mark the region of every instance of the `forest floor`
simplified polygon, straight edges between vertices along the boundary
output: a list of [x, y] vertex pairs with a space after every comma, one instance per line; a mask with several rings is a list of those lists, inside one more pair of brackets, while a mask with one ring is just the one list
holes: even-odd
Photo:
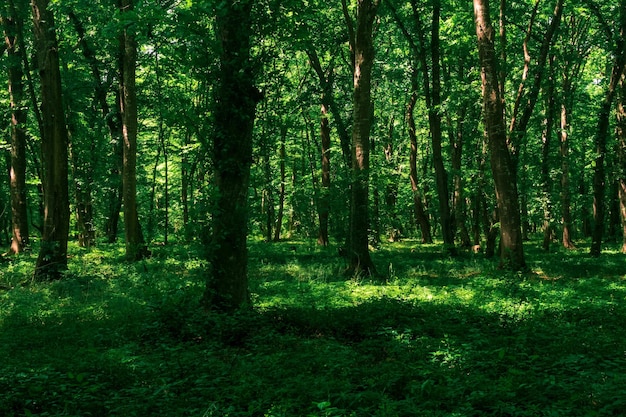
[[589, 258], [587, 249], [541, 253], [536, 242], [526, 243], [530, 272], [514, 273], [498, 270], [496, 261], [467, 253], [451, 259], [438, 246], [409, 241], [383, 245], [372, 257], [384, 278], [377, 281], [342, 276], [344, 265], [334, 248], [320, 249], [312, 243], [297, 241], [272, 244], [251, 241], [250, 282], [254, 310], [231, 317], [203, 311], [199, 305], [206, 267], [199, 249], [176, 245], [154, 248], [154, 257], [139, 263], [124, 263], [122, 246], [101, 245], [89, 252], [72, 246], [67, 277], [54, 283], [34, 283], [30, 281], [36, 255], [22, 255], [0, 265], [0, 401], [0, 416], [274, 416], [597, 416], [622, 415], [626, 409], [626, 261], [624, 255], [609, 250], [598, 259]]

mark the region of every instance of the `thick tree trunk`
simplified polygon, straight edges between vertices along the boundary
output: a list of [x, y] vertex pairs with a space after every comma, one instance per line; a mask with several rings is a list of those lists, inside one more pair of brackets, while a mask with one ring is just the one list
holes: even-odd
[[[142, 259], [149, 255], [139, 221], [138, 215], [136, 193], [137, 131], [138, 127], [137, 110], [136, 73], [135, 68], [136, 64], [137, 48], [134, 32], [134, 23], [130, 23], [124, 28], [121, 39], [120, 50], [121, 77], [120, 82], [120, 111], [122, 116], [123, 132], [123, 162], [122, 181], [124, 216], [126, 255], [127, 259], [133, 261]], [[133, 0], [121, 0], [120, 7], [122, 13], [130, 13], [133, 9]]]
[[609, 134], [610, 114], [618, 83], [623, 71], [623, 63], [621, 59], [617, 59], [613, 67], [609, 85], [599, 112], [595, 138], [595, 161], [593, 180], [593, 213], [594, 223], [592, 231], [592, 239], [590, 251], [591, 256], [598, 257], [601, 253], [601, 245], [604, 232], [605, 203], [604, 199], [606, 183], [604, 159], [605, 161], [607, 139]]
[[515, 168], [508, 149], [500, 93], [497, 76], [497, 60], [494, 47], [494, 33], [489, 14], [489, 0], [474, 0], [474, 10], [480, 60], [484, 107], [485, 126], [487, 132], [491, 165], [494, 179], [498, 211], [501, 227], [501, 266], [510, 268], [514, 270], [520, 270], [526, 268], [522, 240], [520, 214], [516, 181]]
[[27, 112], [25, 103], [26, 99], [23, 81], [23, 71], [21, 63], [21, 52], [17, 25], [15, 21], [18, 17], [0, 17], [1, 22], [4, 29], [6, 48], [8, 55], [8, 84], [10, 96], [11, 116], [10, 136], [11, 140], [9, 179], [11, 207], [11, 222], [12, 238], [10, 248], [10, 252], [15, 254], [23, 252], [29, 245], [29, 232], [27, 210], [26, 171], [26, 146], [27, 136], [26, 132]]
[[349, 264], [346, 274], [351, 275], [373, 275], [377, 273], [370, 256], [368, 245], [369, 213], [368, 207], [369, 201], [369, 172], [370, 130], [372, 121], [371, 76], [375, 52], [373, 42], [373, 25], [380, 0], [358, 0], [354, 50], [355, 56], [353, 105], [354, 103], [352, 143], [352, 184], [351, 191], [349, 245], [348, 252]]
[[59, 279], [67, 268], [67, 250], [69, 226], [68, 153], [68, 138], [65, 120], [59, 63], [58, 48], [53, 14], [49, 7], [49, 0], [33, 0], [31, 4], [32, 8], [37, 55], [41, 86], [42, 120], [41, 142], [43, 159], [44, 219], [40, 250], [34, 274], [35, 281]]
[[203, 303], [209, 308], [232, 312], [250, 304], [247, 269], [248, 254], [246, 241], [248, 229], [248, 204], [247, 199], [252, 157], [252, 137], [257, 103], [262, 99], [262, 95], [254, 85], [250, 54], [251, 18], [252, 0], [243, 0], [238, 2], [225, 3], [217, 9], [217, 32], [220, 45], [220, 83], [216, 90], [216, 103], [214, 113], [215, 131], [212, 156], [215, 169], [215, 179], [218, 190], [218, 196], [213, 215], [213, 231], [211, 261], [212, 268], [211, 275], [208, 279]]

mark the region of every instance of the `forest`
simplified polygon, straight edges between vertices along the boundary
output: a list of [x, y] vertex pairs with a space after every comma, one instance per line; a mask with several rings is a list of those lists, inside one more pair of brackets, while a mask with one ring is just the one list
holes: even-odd
[[317, 0], [93, 0], [3, 0], [0, 6], [0, 102], [1, 146], [6, 170], [0, 182], [0, 334], [0, 416], [619, 416], [626, 408], [626, 114], [626, 0], [472, 0], [340, 0], [328, 3]]

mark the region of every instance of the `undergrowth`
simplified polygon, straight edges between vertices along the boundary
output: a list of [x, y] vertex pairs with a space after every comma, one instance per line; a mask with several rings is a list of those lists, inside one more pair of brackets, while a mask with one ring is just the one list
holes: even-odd
[[153, 258], [137, 263], [124, 263], [122, 247], [102, 245], [88, 252], [72, 246], [69, 269], [63, 280], [49, 283], [30, 282], [35, 255], [22, 255], [0, 266], [0, 404], [1, 416], [334, 416], [620, 416], [626, 408], [626, 266], [623, 255], [610, 251], [593, 260], [584, 251], [541, 253], [532, 242], [526, 246], [531, 271], [520, 274], [497, 270], [497, 263], [469, 253], [452, 258], [435, 246], [408, 241], [384, 246], [372, 255], [383, 277], [375, 280], [343, 276], [344, 264], [333, 249], [323, 249], [304, 242], [263, 243], [251, 241], [250, 284], [254, 308], [231, 317], [205, 311], [199, 306], [206, 267], [199, 249], [180, 245], [155, 248]]

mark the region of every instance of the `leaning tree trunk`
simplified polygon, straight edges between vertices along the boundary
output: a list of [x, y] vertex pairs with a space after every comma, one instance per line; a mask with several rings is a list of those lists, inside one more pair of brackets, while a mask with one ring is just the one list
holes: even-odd
[[506, 266], [514, 270], [520, 270], [526, 268], [522, 240], [521, 223], [515, 171], [515, 167], [507, 146], [507, 140], [497, 76], [496, 55], [494, 45], [494, 32], [489, 14], [489, 0], [473, 0], [481, 71], [485, 126], [489, 145], [491, 166], [494, 179], [498, 211], [501, 228], [501, 249], [500, 258], [502, 267]]
[[15, 254], [23, 251], [29, 244], [29, 232], [27, 210], [26, 173], [26, 146], [27, 136], [25, 127], [27, 122], [26, 97], [23, 81], [23, 72], [21, 64], [21, 54], [18, 30], [16, 22], [17, 16], [7, 17], [0, 16], [0, 20], [4, 29], [6, 48], [8, 55], [8, 83], [10, 96], [11, 116], [10, 134], [11, 140], [9, 180], [11, 207], [11, 222], [12, 238], [10, 248], [10, 252]]
[[[136, 193], [137, 131], [138, 127], [137, 110], [136, 74], [135, 70], [137, 53], [137, 47], [134, 32], [133, 23], [129, 23], [124, 29], [121, 37], [120, 52], [121, 75], [120, 80], [120, 111], [122, 115], [123, 133], [123, 162], [122, 181], [124, 216], [126, 255], [127, 260], [140, 260], [149, 255], [143, 236], [138, 216]], [[133, 8], [133, 0], [121, 0], [120, 6], [121, 12], [130, 14]]]
[[33, 0], [31, 4], [32, 8], [37, 55], [41, 86], [42, 120], [41, 142], [43, 159], [44, 219], [40, 250], [33, 278], [41, 281], [59, 279], [67, 268], [67, 250], [69, 227], [68, 151], [68, 137], [63, 109], [61, 79], [59, 65], [58, 48], [53, 14], [49, 7], [49, 0]]
[[213, 235], [210, 259], [212, 267], [212, 275], [208, 278], [203, 303], [209, 308], [233, 312], [250, 304], [248, 285], [247, 264], [248, 256], [246, 240], [248, 228], [248, 189], [252, 156], [252, 137], [257, 103], [262, 99], [262, 95], [253, 84], [253, 70], [250, 56], [251, 20], [252, 0], [243, 0], [238, 2], [224, 3], [217, 11], [217, 32], [220, 44], [220, 83], [216, 90], [216, 104], [214, 112], [215, 133], [213, 144], [213, 159], [218, 196], [213, 215]]
[[361, 274], [372, 275], [377, 272], [371, 259], [368, 246], [369, 214], [368, 206], [369, 202], [369, 172], [370, 130], [372, 121], [371, 76], [375, 52], [373, 42], [373, 25], [380, 0], [358, 0], [354, 48], [355, 58], [354, 76], [352, 154], [352, 184], [351, 191], [349, 245], [348, 251], [349, 265], [346, 273], [350, 275]]

